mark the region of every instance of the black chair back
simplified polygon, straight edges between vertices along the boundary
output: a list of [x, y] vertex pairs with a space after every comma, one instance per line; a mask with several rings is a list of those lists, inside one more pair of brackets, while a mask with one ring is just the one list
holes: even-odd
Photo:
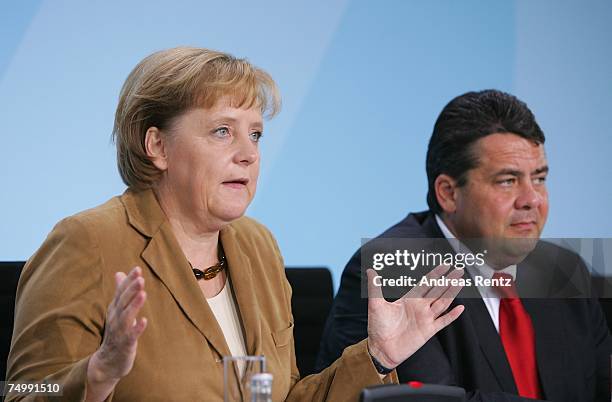
[[322, 333], [333, 301], [333, 286], [331, 272], [326, 268], [286, 267], [287, 278], [292, 288], [292, 310], [294, 318], [294, 336], [297, 366], [302, 377], [314, 373], [314, 367], [318, 352]]
[[612, 277], [596, 276], [592, 276], [592, 284], [593, 290], [598, 297], [608, 324], [609, 329], [612, 333]]
[[15, 298], [16, 290], [19, 278], [24, 262], [19, 260], [18, 262], [0, 262], [0, 381], [4, 381], [6, 377], [6, 367], [12, 334], [13, 328], [14, 316]]

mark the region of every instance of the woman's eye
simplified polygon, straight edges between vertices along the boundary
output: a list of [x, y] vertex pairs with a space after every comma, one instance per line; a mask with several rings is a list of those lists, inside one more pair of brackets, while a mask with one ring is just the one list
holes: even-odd
[[217, 136], [218, 137], [222, 137], [220, 138], [226, 137], [230, 134], [229, 131], [230, 130], [226, 127], [221, 127], [214, 130], [213, 134]]
[[253, 132], [249, 134], [250, 137], [253, 142], [259, 142], [261, 138], [264, 135], [260, 132]]

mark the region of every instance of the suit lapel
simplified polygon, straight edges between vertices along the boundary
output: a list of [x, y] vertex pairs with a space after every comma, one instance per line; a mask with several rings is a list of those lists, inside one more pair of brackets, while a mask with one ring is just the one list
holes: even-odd
[[236, 235], [235, 228], [228, 226], [221, 230], [220, 237], [221, 241], [228, 263], [229, 274], [231, 281], [243, 326], [243, 328], [249, 328], [249, 331], [244, 331], [246, 348], [248, 355], [262, 355], [262, 350], [261, 329], [258, 302], [253, 285], [256, 281], [254, 281], [251, 262], [248, 256], [254, 254], [253, 250], [247, 250], [246, 244], [241, 244]]
[[536, 342], [536, 354], [538, 370], [541, 384], [547, 400], [563, 400], [566, 394], [564, 390], [567, 384], [567, 378], [558, 373], [566, 373], [570, 371], [566, 363], [566, 355], [560, 351], [572, 349], [563, 343], [565, 329], [558, 324], [564, 321], [559, 309], [554, 304], [559, 302], [559, 300], [536, 299], [522, 299], [523, 303], [531, 318], [534, 327]]
[[181, 309], [198, 330], [206, 337], [212, 346], [221, 356], [230, 355], [229, 349], [216, 319], [195, 279], [188, 263], [176, 241], [167, 221], [162, 226], [159, 231], [151, 240], [142, 254], [143, 258], [168, 289]]
[[[502, 391], [510, 393], [517, 394], [517, 390], [512, 372], [509, 364], [498, 332], [495, 327], [485, 304], [478, 290], [475, 286], [463, 288], [454, 304], [464, 304], [467, 314], [475, 332], [475, 336], [483, 355], [495, 377]], [[444, 235], [436, 222], [434, 214], [428, 214], [423, 223], [423, 227], [426, 233], [430, 236], [444, 238]], [[447, 239], [446, 243], [448, 252], [455, 252]]]
[[142, 192], [136, 193], [129, 191], [122, 197], [131, 224], [139, 231], [150, 239], [141, 256], [153, 272], [166, 287], [182, 311], [197, 329], [208, 341], [220, 356], [230, 355], [229, 349], [216, 319], [194, 277], [188, 262], [181, 250], [166, 218], [151, 190], [147, 190]]
[[477, 289], [473, 287], [465, 288], [460, 294], [461, 299], [456, 302], [464, 305], [468, 314], [473, 326], [475, 333], [475, 337], [479, 345], [483, 355], [503, 392], [517, 394], [517, 390], [512, 372], [505, 353], [501, 339], [494, 325], [486, 306]]
[[[566, 285], [571, 284], [570, 278], [563, 276], [563, 272], [556, 269], [556, 263], [551, 265], [550, 260], [554, 261], [556, 256], [538, 252], [537, 248], [517, 269], [517, 283], [519, 294], [531, 296], [522, 298], [523, 304], [531, 319], [535, 333], [536, 355], [539, 377], [544, 394], [548, 400], [563, 400], [566, 396], [565, 388], [567, 383], [563, 376], [558, 374], [570, 372], [565, 354], [558, 351], [571, 350], [571, 345], [564, 345], [564, 320], [560, 309], [556, 307], [561, 300], [547, 298], [558, 291], [558, 283]], [[560, 280], [554, 275], [562, 275]]]

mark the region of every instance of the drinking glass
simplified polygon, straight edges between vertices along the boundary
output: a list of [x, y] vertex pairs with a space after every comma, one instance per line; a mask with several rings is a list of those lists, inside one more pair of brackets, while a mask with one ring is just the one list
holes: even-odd
[[255, 374], [264, 373], [266, 368], [265, 365], [265, 357], [262, 355], [258, 356], [223, 356], [224, 372], [224, 402], [251, 402], [251, 391], [250, 387], [251, 381], [251, 377]]

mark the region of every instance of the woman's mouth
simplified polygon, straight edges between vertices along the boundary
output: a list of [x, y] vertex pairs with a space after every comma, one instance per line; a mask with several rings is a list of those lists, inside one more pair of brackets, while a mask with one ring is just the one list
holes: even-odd
[[233, 189], [241, 189], [245, 188], [249, 181], [249, 179], [247, 178], [236, 178], [238, 179], [234, 179], [222, 182], [223, 185]]

